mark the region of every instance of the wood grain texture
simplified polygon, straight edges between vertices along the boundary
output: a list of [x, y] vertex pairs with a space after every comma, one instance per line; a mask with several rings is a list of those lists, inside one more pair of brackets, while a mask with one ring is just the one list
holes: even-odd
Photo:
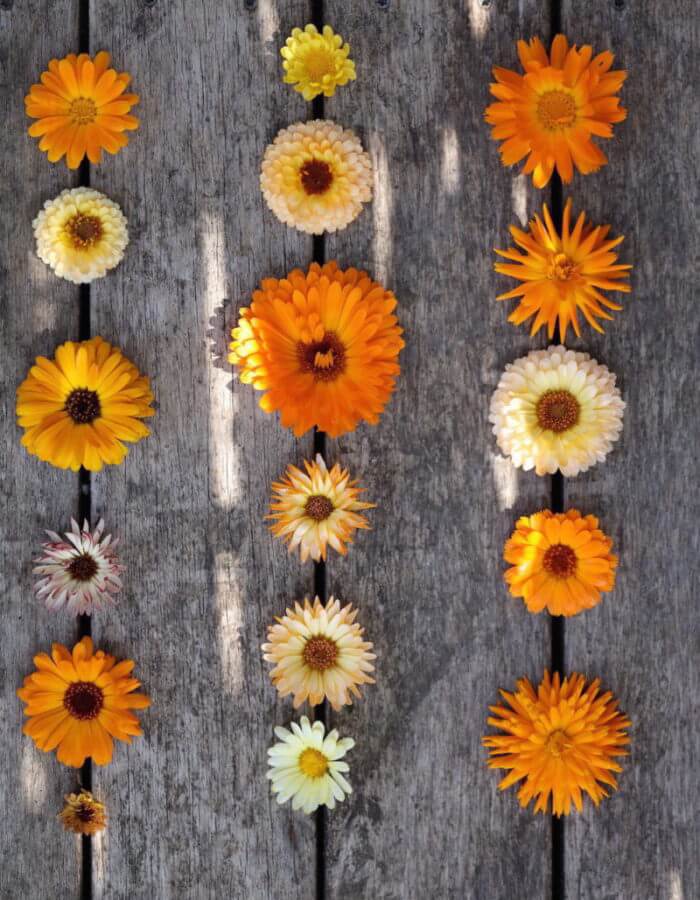
[[617, 588], [599, 607], [566, 624], [566, 667], [602, 677], [633, 721], [631, 755], [620, 778], [620, 791], [600, 806], [566, 822], [566, 898], [609, 900], [686, 900], [700, 896], [698, 865], [698, 674], [697, 583], [699, 550], [697, 489], [700, 436], [696, 409], [699, 343], [696, 288], [698, 248], [697, 216], [698, 100], [698, 30], [695, 6], [686, 1], [663, 6], [650, 2], [628, 3], [624, 10], [598, 0], [589, 4], [584, 18], [577, 3], [564, 2], [562, 22], [571, 39], [615, 52], [617, 65], [630, 73], [622, 95], [630, 114], [609, 145], [609, 165], [593, 176], [574, 179], [571, 195], [598, 222], [610, 222], [615, 233], [624, 233], [623, 256], [634, 265], [633, 292], [622, 301], [625, 307], [603, 336], [588, 334], [577, 344], [617, 373], [627, 406], [622, 439], [605, 464], [566, 484], [569, 504], [599, 515], [621, 556]]
[[329, 591], [357, 604], [378, 653], [377, 682], [356, 706], [331, 717], [334, 725], [358, 741], [350, 756], [354, 794], [328, 817], [328, 898], [465, 898], [546, 897], [550, 889], [550, 822], [520, 809], [514, 792], [497, 793], [498, 774], [487, 770], [481, 741], [490, 704], [521, 675], [538, 678], [549, 661], [549, 621], [532, 615], [508, 596], [502, 581], [502, 547], [518, 516], [549, 504], [549, 481], [517, 471], [498, 455], [487, 419], [490, 398], [505, 364], [533, 347], [528, 335], [506, 323], [507, 309], [493, 300], [503, 288], [493, 270], [493, 248], [507, 240], [507, 226], [528, 214], [532, 203], [529, 185], [502, 167], [483, 118], [492, 64], [515, 65], [515, 37], [547, 29], [543, 4], [498, 4], [498, 9], [484, 9], [478, 2], [442, 4], [439, 11], [419, 2], [350, 4], [328, 0], [324, 17], [351, 42], [359, 79], [326, 104], [326, 115], [356, 129], [373, 156], [376, 194], [372, 205], [345, 231], [327, 240], [327, 257], [366, 268], [396, 293], [407, 344], [398, 391], [377, 429], [364, 428], [329, 445], [329, 456], [349, 466], [379, 508], [371, 514], [375, 531], [360, 536], [346, 561], [329, 562]]
[[0, 896], [10, 898], [59, 895], [77, 898], [80, 868], [79, 842], [63, 832], [55, 818], [62, 805], [63, 794], [76, 788], [75, 773], [35, 747], [30, 738], [22, 736], [22, 704], [14, 693], [33, 668], [33, 655], [50, 649], [52, 640], [72, 644], [77, 632], [74, 620], [50, 613], [33, 598], [31, 564], [46, 529], [64, 530], [77, 512], [78, 484], [74, 473], [59, 471], [29, 455], [20, 444], [21, 431], [15, 424], [15, 392], [38, 354], [51, 356], [58, 343], [78, 336], [78, 290], [56, 276], [37, 258], [31, 223], [45, 201], [75, 184], [75, 177], [63, 164], [51, 165], [28, 136], [23, 97], [52, 57], [74, 50], [77, 33], [77, 2], [34, 0], [0, 8], [0, 209], [0, 346], [2, 350], [2, 438], [0, 442], [0, 492], [4, 509], [0, 522], [0, 594], [3, 606], [0, 621], [0, 680], [3, 711], [0, 744], [3, 773], [0, 789], [0, 816], [4, 824], [0, 835]]
[[133, 239], [121, 268], [93, 288], [93, 331], [115, 341], [152, 378], [158, 406], [151, 437], [133, 450], [122, 467], [96, 476], [93, 487], [94, 506], [123, 537], [128, 589], [119, 610], [95, 623], [98, 642], [120, 655], [132, 656], [154, 706], [143, 715], [146, 735], [130, 748], [121, 747], [111, 768], [94, 772], [94, 783], [112, 810], [112, 827], [95, 849], [95, 896], [99, 898], [307, 898], [313, 895], [315, 871], [315, 823], [274, 803], [266, 777], [266, 749], [273, 740], [273, 726], [290, 720], [291, 703], [278, 703], [259, 650], [268, 624], [291, 600], [311, 590], [313, 574], [271, 539], [264, 521], [271, 481], [311, 449], [311, 438], [298, 443], [257, 407], [258, 394], [236, 381], [223, 357], [234, 309], [247, 303], [261, 278], [310, 262], [311, 240], [283, 226], [266, 211], [257, 181], [263, 149], [281, 127], [307, 114], [304, 102], [282, 83], [278, 49], [288, 32], [308, 15], [305, 2], [221, 6], [216, 3], [159, 2], [151, 7], [134, 0], [92, 4], [91, 47], [110, 47], [116, 65], [132, 72], [142, 126], [127, 149], [94, 172], [92, 182], [123, 205]]

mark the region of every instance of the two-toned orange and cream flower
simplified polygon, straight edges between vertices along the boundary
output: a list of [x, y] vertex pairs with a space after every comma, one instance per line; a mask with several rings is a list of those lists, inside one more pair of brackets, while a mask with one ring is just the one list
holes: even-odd
[[492, 138], [501, 142], [500, 153], [503, 164], [510, 167], [525, 158], [524, 173], [531, 174], [535, 187], [544, 188], [556, 169], [564, 182], [571, 182], [575, 168], [583, 174], [593, 173], [607, 163], [607, 157], [593, 141], [592, 137], [609, 138], [613, 137], [613, 125], [623, 121], [627, 114], [617, 95], [626, 77], [625, 70], [612, 71], [613, 54], [606, 51], [593, 56], [592, 46], [570, 46], [565, 35], [559, 34], [553, 40], [549, 55], [539, 38], [518, 42], [518, 52], [524, 72], [520, 73], [500, 67], [493, 68], [495, 80], [489, 88], [497, 101], [487, 107], [484, 118], [492, 127]]
[[280, 51], [283, 58], [284, 82], [291, 85], [309, 102], [321, 94], [325, 97], [332, 97], [338, 87], [356, 79], [355, 64], [349, 57], [350, 45], [328, 25], [324, 25], [320, 33], [314, 24], [307, 24], [304, 29], [294, 28]]

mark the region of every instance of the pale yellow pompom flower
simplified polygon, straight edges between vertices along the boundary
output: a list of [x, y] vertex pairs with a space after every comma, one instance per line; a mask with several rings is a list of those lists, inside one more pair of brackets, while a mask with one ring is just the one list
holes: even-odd
[[294, 28], [291, 35], [280, 52], [284, 60], [283, 65], [285, 73], [283, 81], [294, 86], [294, 90], [302, 94], [305, 100], [310, 101], [320, 94], [331, 98], [337, 88], [356, 78], [355, 65], [349, 57], [350, 47], [329, 25], [325, 25], [320, 34], [314, 24], [308, 24], [304, 29]]

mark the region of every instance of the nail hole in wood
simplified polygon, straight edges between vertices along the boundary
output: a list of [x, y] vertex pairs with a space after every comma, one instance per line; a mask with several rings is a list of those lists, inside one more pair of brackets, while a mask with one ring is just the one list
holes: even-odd
[[4, 10], [11, 10], [13, 6], [14, 0], [0, 0], [0, 7]]
[[491, 6], [492, 0], [480, 0], [480, 6], [483, 8], [488, 8]]
[[376, 0], [376, 4], [379, 8], [383, 9], [387, 9], [388, 8], [390, 4], [390, 0]]
[[620, 10], [624, 9], [626, 4], [625, 0], [614, 0], [614, 7], [618, 10]]
[[257, 4], [257, 0], [244, 0], [244, 8], [250, 11], [255, 9]]

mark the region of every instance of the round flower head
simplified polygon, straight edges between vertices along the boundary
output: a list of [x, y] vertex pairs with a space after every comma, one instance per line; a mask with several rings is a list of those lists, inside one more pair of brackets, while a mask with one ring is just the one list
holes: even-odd
[[71, 54], [60, 60], [52, 59], [40, 77], [41, 83], [32, 85], [25, 101], [27, 116], [39, 120], [28, 128], [30, 136], [40, 138], [39, 149], [47, 153], [49, 162], [55, 163], [65, 156], [69, 169], [76, 169], [86, 155], [92, 164], [101, 162], [102, 149], [113, 155], [129, 143], [125, 131], [138, 129], [138, 119], [128, 113], [139, 100], [137, 95], [125, 92], [130, 80], [128, 73], [118, 73], [109, 67], [110, 55], [102, 50], [93, 58], [83, 52], [78, 56]]
[[519, 804], [524, 808], [535, 798], [534, 812], [547, 812], [550, 796], [553, 815], [569, 815], [573, 803], [577, 811], [582, 812], [582, 794], [586, 792], [596, 806], [608, 795], [607, 787], [617, 790], [617, 782], [612, 773], [623, 771], [614, 758], [628, 755], [629, 738], [625, 730], [632, 722], [618, 710], [618, 704], [610, 692], [599, 694], [600, 679], [587, 684], [583, 675], [575, 673], [561, 681], [558, 672], [552, 678], [547, 671], [536, 693], [527, 678], [519, 679], [515, 693], [499, 691], [508, 706], [490, 706], [493, 716], [488, 718], [488, 724], [504, 733], [483, 738], [484, 745], [490, 749], [489, 767], [509, 770], [498, 786], [503, 790], [523, 780], [518, 793]]
[[105, 806], [94, 798], [90, 791], [80, 789], [79, 793], [72, 793], [65, 796], [65, 804], [58, 817], [66, 830], [79, 834], [92, 835], [104, 830], [107, 822]]
[[539, 38], [518, 42], [518, 51], [524, 74], [498, 67], [492, 69], [496, 82], [491, 84], [491, 93], [498, 99], [485, 110], [486, 121], [491, 125], [493, 139], [502, 141], [500, 153], [503, 164], [509, 167], [527, 156], [523, 172], [532, 175], [535, 187], [542, 188], [548, 183], [555, 168], [565, 183], [572, 180], [574, 167], [583, 174], [595, 172], [609, 160], [590, 137], [612, 138], [613, 124], [623, 121], [627, 114], [617, 95], [626, 77], [626, 71], [610, 71], [615, 56], [607, 50], [594, 57], [591, 46], [570, 47], [565, 36], [560, 34], [554, 38], [549, 56]]
[[343, 774], [349, 771], [349, 765], [341, 760], [356, 742], [350, 738], [339, 739], [338, 730], [333, 730], [326, 737], [323, 723], [317, 720], [312, 726], [307, 717], [302, 716], [299, 723], [291, 723], [291, 731], [282, 727], [274, 728], [279, 741], [268, 750], [269, 769], [266, 777], [271, 780], [271, 789], [280, 805], [292, 798], [292, 808], [310, 814], [323, 805], [333, 811], [336, 801], [341, 801], [353, 791]]
[[604, 332], [597, 319], [611, 320], [612, 316], [604, 309], [621, 310], [621, 306], [611, 301], [602, 293], [603, 289], [628, 292], [632, 289], [626, 281], [630, 264], [616, 264], [617, 254], [612, 251], [624, 238], [608, 239], [609, 225], [595, 227], [585, 223], [585, 213], [580, 213], [572, 232], [571, 227], [572, 201], [568, 200], [564, 209], [562, 233], [560, 237], [552, 221], [547, 206], [543, 206], [544, 224], [537, 215], [530, 223], [529, 234], [512, 225], [510, 231], [514, 240], [523, 252], [512, 248], [506, 251], [496, 250], [497, 254], [513, 262], [495, 264], [495, 271], [521, 281], [517, 287], [499, 296], [498, 300], [520, 298], [519, 306], [508, 317], [516, 326], [534, 317], [530, 334], [535, 335], [545, 323], [550, 340], [558, 323], [562, 340], [566, 339], [569, 323], [580, 337], [579, 311], [595, 331]]
[[353, 430], [362, 420], [376, 425], [394, 388], [399, 369], [398, 356], [404, 344], [394, 311], [398, 302], [393, 294], [356, 269], [340, 270], [334, 261], [323, 266], [313, 263], [307, 273], [295, 269], [283, 280], [266, 279], [254, 294], [251, 306], [240, 309], [238, 327], [233, 329], [229, 358], [241, 371], [241, 381], [265, 392], [259, 404], [266, 412], [280, 411], [282, 426], [291, 428], [298, 437], [315, 426], [334, 437]]
[[358, 216], [364, 204], [372, 199], [372, 167], [370, 158], [353, 132], [343, 128], [328, 120], [314, 120], [307, 122], [298, 122], [279, 132], [272, 144], [267, 147], [263, 158], [260, 184], [266, 203], [280, 221], [310, 234], [319, 234], [343, 229]]
[[327, 699], [336, 711], [346, 704], [353, 704], [352, 695], [361, 696], [357, 685], [375, 682], [368, 674], [374, 670], [372, 644], [363, 640], [363, 629], [355, 621], [358, 612], [349, 604], [341, 608], [339, 601], [331, 597], [325, 605], [316, 597], [313, 605], [306, 598], [303, 607], [298, 603], [268, 629], [268, 642], [262, 645], [265, 661], [276, 664], [270, 678], [281, 696], [294, 695], [293, 705], [295, 709], [307, 700], [315, 706]]
[[613, 541], [598, 528], [598, 519], [591, 515], [583, 517], [575, 508], [563, 513], [554, 513], [548, 510], [520, 518], [514, 532], [505, 544], [504, 559], [513, 566], [503, 575], [513, 597], [522, 597], [528, 610], [534, 614], [546, 609], [553, 615], [571, 616], [597, 605], [601, 599], [601, 592], [613, 590], [618, 559], [611, 551]]
[[105, 765], [112, 760], [114, 738], [131, 744], [131, 736], [143, 734], [138, 718], [131, 710], [148, 708], [150, 700], [146, 695], [135, 692], [142, 684], [130, 675], [134, 667], [133, 660], [119, 661], [100, 650], [94, 652], [91, 637], [83, 637], [71, 650], [60, 644], [53, 644], [51, 656], [42, 652], [33, 658], [37, 670], [27, 677], [17, 694], [26, 705], [23, 713], [29, 718], [22, 732], [31, 737], [39, 749], [48, 752], [55, 749], [58, 761], [69, 766], [80, 767], [89, 756], [97, 765]]
[[58, 347], [53, 360], [38, 356], [28, 376], [17, 390], [17, 407], [18, 425], [26, 430], [21, 441], [30, 453], [59, 468], [69, 468], [76, 471], [82, 466], [91, 471], [99, 471], [104, 464], [120, 464], [128, 452], [123, 442], [136, 442], [151, 433], [141, 420], [154, 414], [149, 382], [121, 352], [98, 336], [89, 340], [75, 343], [69, 341]]
[[128, 241], [127, 221], [118, 205], [99, 192], [88, 188], [82, 187], [64, 191], [52, 201], [47, 201], [33, 223], [39, 258], [53, 269], [58, 276], [76, 284], [87, 283], [102, 277], [122, 260]]
[[350, 46], [326, 24], [320, 34], [314, 24], [308, 24], [304, 29], [294, 28], [291, 35], [280, 52], [283, 58], [284, 82], [293, 85], [295, 90], [303, 95], [305, 100], [310, 101], [320, 94], [331, 98], [337, 88], [356, 78], [355, 63], [349, 58]]
[[47, 531], [50, 541], [42, 544], [42, 555], [36, 560], [33, 572], [39, 577], [35, 584], [35, 594], [51, 610], [57, 611], [64, 610], [72, 615], [89, 614], [115, 602], [115, 596], [122, 588], [121, 575], [124, 570], [115, 551], [119, 540], [112, 540], [111, 535], [103, 536], [104, 523], [101, 519], [92, 533], [86, 519], [81, 530], [75, 520], [71, 520], [71, 530], [65, 534], [65, 541], [56, 532]]
[[356, 487], [357, 481], [350, 481], [349, 472], [336, 463], [330, 471], [319, 453], [314, 462], [304, 461], [307, 474], [290, 464], [282, 480], [274, 483], [269, 518], [275, 521], [269, 528], [275, 536], [283, 539], [288, 545], [290, 553], [299, 550], [302, 564], [310, 557], [315, 561], [325, 560], [328, 545], [342, 555], [347, 553], [346, 544], [351, 543], [355, 529], [369, 529], [369, 522], [359, 511], [375, 507], [372, 503], [361, 502], [357, 498], [363, 489]]
[[621, 432], [624, 403], [615, 384], [615, 376], [604, 366], [599, 364], [587, 354], [571, 351], [562, 346], [551, 346], [546, 350], [535, 351], [507, 366], [491, 402], [490, 417], [499, 448], [517, 466], [527, 470], [534, 469], [539, 476], [560, 470], [566, 476], [574, 476], [603, 460]]

